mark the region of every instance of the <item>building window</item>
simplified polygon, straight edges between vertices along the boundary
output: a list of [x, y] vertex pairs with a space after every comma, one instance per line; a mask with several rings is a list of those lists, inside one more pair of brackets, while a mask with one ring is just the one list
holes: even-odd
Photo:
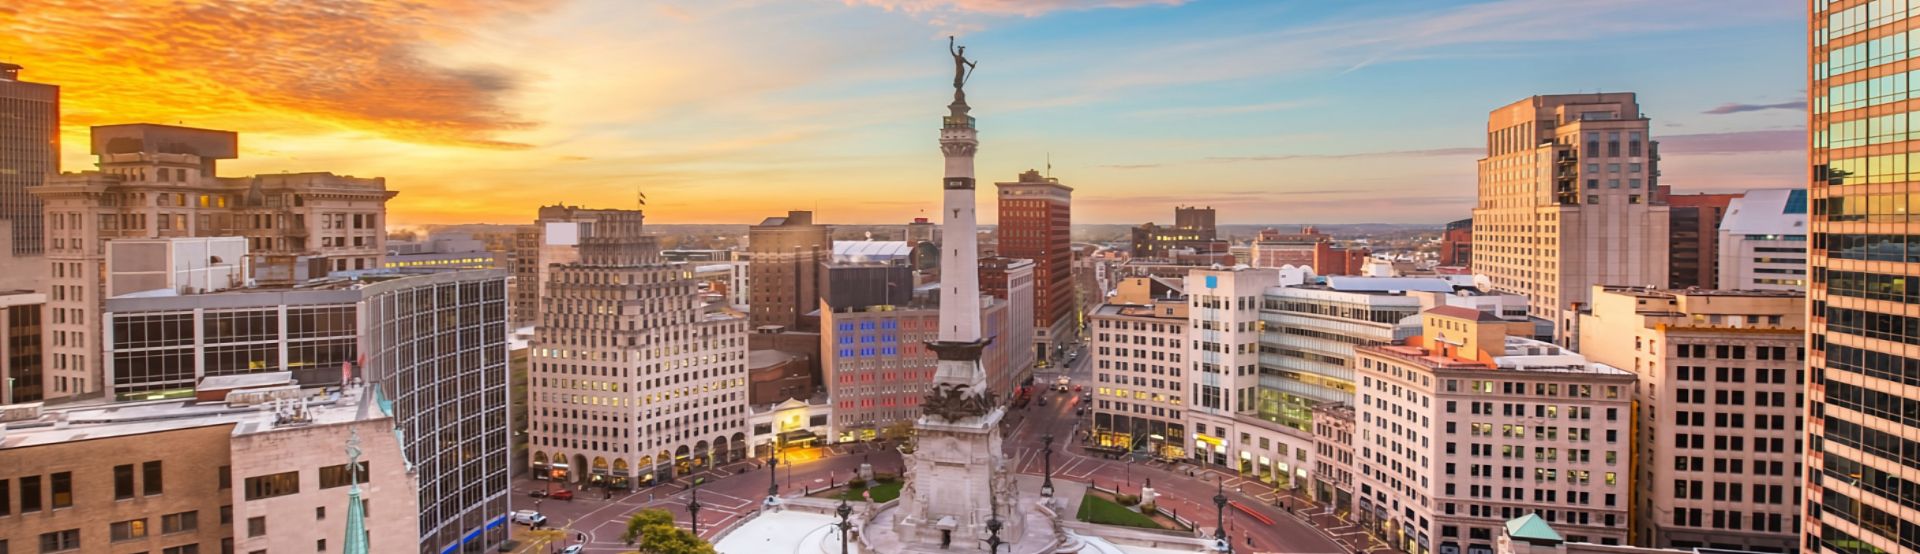
[[142, 467], [143, 473], [143, 494], [149, 496], [162, 494], [163, 490], [163, 478], [162, 463], [159, 461], [149, 461], [143, 463]]
[[170, 534], [197, 530], [197, 511], [189, 511], [163, 516], [163, 534]]
[[40, 552], [46, 553], [80, 549], [80, 534], [78, 528], [40, 534]]
[[299, 493], [299, 480], [298, 471], [246, 478], [245, 483], [246, 500], [255, 500]]
[[248, 537], [259, 537], [265, 535], [267, 531], [265, 516], [255, 516], [248, 519]]
[[43, 498], [41, 490], [41, 478], [36, 476], [19, 477], [20, 497], [20, 513], [31, 513], [40, 511], [43, 507]]
[[217, 475], [219, 489], [226, 490], [231, 488], [231, 465], [218, 467], [218, 477]]
[[110, 540], [116, 542], [129, 540], [142, 539], [147, 536], [147, 524], [144, 518], [126, 521], [117, 522], [110, 525]]
[[188, 544], [165, 548], [162, 552], [165, 554], [198, 554], [199, 552], [197, 544]]
[[73, 502], [72, 485], [72, 479], [71, 472], [61, 472], [52, 474], [50, 481], [52, 496], [52, 508], [57, 509], [71, 507]]
[[132, 464], [115, 466], [114, 471], [115, 498], [117, 500], [124, 500], [134, 497], [134, 473]]

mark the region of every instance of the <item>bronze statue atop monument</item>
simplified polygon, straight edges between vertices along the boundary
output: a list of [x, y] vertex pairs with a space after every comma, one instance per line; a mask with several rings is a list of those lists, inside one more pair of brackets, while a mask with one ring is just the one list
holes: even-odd
[[953, 57], [955, 74], [953, 83], [956, 101], [964, 102], [964, 96], [963, 87], [973, 70], [977, 65], [977, 60], [967, 60], [964, 53], [966, 46], [957, 46], [955, 37], [950, 36], [950, 53]]

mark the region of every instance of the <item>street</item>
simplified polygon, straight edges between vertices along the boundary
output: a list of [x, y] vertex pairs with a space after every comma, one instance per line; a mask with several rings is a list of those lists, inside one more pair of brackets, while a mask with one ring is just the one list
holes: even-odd
[[[1042, 436], [1054, 436], [1052, 462], [1054, 479], [1086, 482], [1136, 495], [1149, 479], [1160, 496], [1159, 505], [1202, 528], [1213, 528], [1217, 510], [1212, 500], [1219, 486], [1236, 505], [1225, 510], [1226, 528], [1237, 552], [1341, 553], [1355, 550], [1342, 544], [1362, 544], [1365, 537], [1352, 528], [1323, 532], [1305, 520], [1306, 504], [1301, 498], [1277, 496], [1270, 486], [1211, 468], [1195, 468], [1189, 464], [1133, 463], [1087, 455], [1076, 438], [1085, 418], [1075, 414], [1081, 393], [1036, 391], [1036, 402], [1010, 412], [1004, 421], [1005, 445], [1013, 470], [1039, 476], [1047, 463], [1042, 451]], [[687, 476], [656, 487], [605, 497], [602, 491], [577, 491], [575, 501], [530, 498], [527, 493], [550, 485], [523, 476], [514, 480], [514, 509], [535, 509], [548, 517], [548, 526], [559, 532], [531, 532], [527, 526], [514, 526], [521, 553], [546, 553], [573, 544], [585, 544], [587, 553], [616, 553], [630, 550], [620, 539], [630, 514], [645, 508], [668, 509], [683, 527], [692, 523], [687, 506], [698, 488], [699, 535], [709, 538], [760, 507], [770, 484], [764, 460], [749, 460]], [[845, 444], [786, 453], [775, 478], [782, 495], [797, 495], [843, 483], [864, 462], [873, 463], [876, 473], [898, 473], [901, 456], [889, 442], [877, 445]], [[1074, 384], [1085, 385], [1092, 379], [1088, 356], [1083, 354], [1063, 370]], [[1036, 371], [1036, 388], [1051, 386], [1061, 371]], [[1339, 524], [1325, 515], [1313, 519], [1329, 529]], [[1271, 526], [1241, 510], [1251, 511], [1273, 522]], [[1302, 509], [1299, 515], [1275, 503]], [[1038, 404], [1038, 395], [1046, 395], [1047, 405]], [[699, 487], [689, 487], [698, 478]]]

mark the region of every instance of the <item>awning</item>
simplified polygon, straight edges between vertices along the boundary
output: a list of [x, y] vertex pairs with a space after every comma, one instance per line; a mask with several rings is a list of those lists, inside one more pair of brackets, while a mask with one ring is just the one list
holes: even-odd
[[781, 441], [786, 442], [798, 442], [813, 441], [818, 439], [817, 435], [809, 429], [802, 429], [798, 430], [784, 432], [779, 435]]

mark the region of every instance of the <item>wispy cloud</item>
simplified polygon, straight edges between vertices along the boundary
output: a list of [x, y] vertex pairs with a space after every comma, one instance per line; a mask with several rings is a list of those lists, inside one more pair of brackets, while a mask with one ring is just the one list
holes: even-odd
[[1216, 106], [1199, 106], [1156, 109], [1135, 112], [1134, 115], [1144, 117], [1203, 117], [1257, 113], [1291, 110], [1314, 105], [1314, 100], [1292, 100], [1251, 104]]
[[[0, 13], [0, 52], [18, 53], [30, 72], [57, 76], [74, 104], [113, 108], [109, 111], [80, 110], [67, 115], [69, 124], [219, 118], [241, 105], [253, 107], [252, 118], [222, 124], [249, 123], [250, 127], [356, 128], [414, 141], [499, 147], [519, 146], [493, 138], [495, 133], [526, 127], [531, 123], [504, 106], [529, 74], [523, 70], [492, 66], [439, 64], [427, 53], [434, 45], [464, 39], [470, 27], [501, 24], [544, 9], [548, 0], [463, 0], [282, 2], [134, 0], [110, 4], [81, 0], [45, 0], [26, 10]], [[169, 85], [167, 92], [128, 90], [127, 83], [150, 81], [162, 74]]]
[[845, 0], [848, 5], [864, 5], [910, 13], [927, 13], [950, 12], [1033, 17], [1059, 11], [1073, 11], [1112, 8], [1134, 8], [1146, 6], [1177, 6], [1185, 3], [1189, 0]]
[[1702, 112], [1703, 114], [1720, 115], [1780, 109], [1805, 111], [1807, 103], [1803, 100], [1769, 104], [1725, 103], [1714, 108]]
[[1665, 135], [1658, 138], [1662, 155], [1681, 154], [1703, 155], [1760, 152], [1803, 151], [1806, 147], [1807, 136], [1805, 130], [1762, 130], [1678, 135]]
[[1371, 152], [1336, 153], [1330, 154], [1290, 154], [1255, 156], [1229, 156], [1207, 157], [1206, 161], [1221, 162], [1264, 162], [1306, 160], [1319, 160], [1369, 158], [1388, 158], [1470, 156], [1484, 154], [1485, 149], [1476, 147], [1453, 147], [1449, 148]]
[[[1504, 0], [1454, 7], [1406, 11], [1395, 15], [1382, 15], [1353, 4], [1347, 11], [1321, 20], [1277, 27], [1271, 32], [1210, 37], [1138, 52], [1123, 60], [1129, 67], [1155, 67], [1155, 72], [1128, 71], [1110, 64], [1088, 65], [1089, 86], [1096, 89], [1200, 83], [1327, 70], [1346, 73], [1393, 62], [1487, 55], [1485, 45], [1569, 43], [1599, 38], [1738, 24], [1756, 20], [1804, 17], [1789, 5], [1757, 7], [1739, 0], [1704, 0], [1677, 4], [1660, 0], [1616, 0], [1605, 2], [1540, 2], [1533, 0]], [[1512, 49], [1502, 49], [1497, 56], [1512, 55]]]

